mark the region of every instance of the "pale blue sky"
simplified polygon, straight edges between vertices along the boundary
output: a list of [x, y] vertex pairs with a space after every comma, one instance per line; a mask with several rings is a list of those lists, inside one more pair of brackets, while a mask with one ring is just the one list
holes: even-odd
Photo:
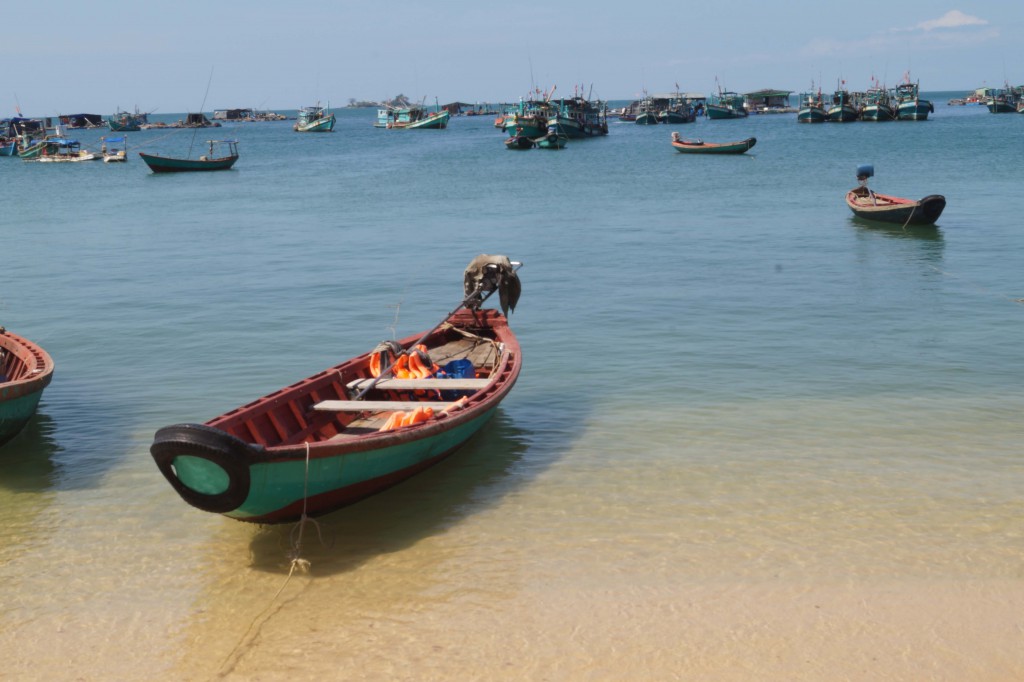
[[514, 101], [536, 87], [569, 96], [577, 84], [605, 99], [631, 99], [645, 88], [652, 93], [671, 90], [712, 93], [718, 79], [725, 88], [742, 92], [769, 87], [800, 91], [819, 81], [829, 90], [841, 76], [852, 90], [868, 88], [872, 75], [893, 86], [908, 69], [924, 90], [964, 90], [980, 86], [1024, 83], [1024, 3], [999, 0], [940, 5], [922, 0], [862, 1], [846, 3], [649, 0], [645, 2], [583, 2], [579, 0], [519, 0], [513, 3], [461, 0], [315, 3], [257, 0], [55, 1], [19, 16], [8, 12], [0, 51], [5, 73], [0, 79], [0, 116], [14, 115], [17, 102], [26, 116], [84, 112], [108, 115], [118, 107], [170, 113], [199, 110], [213, 70], [205, 110], [233, 107], [292, 109], [320, 100], [342, 107], [350, 99], [381, 99], [400, 94], [429, 101]]

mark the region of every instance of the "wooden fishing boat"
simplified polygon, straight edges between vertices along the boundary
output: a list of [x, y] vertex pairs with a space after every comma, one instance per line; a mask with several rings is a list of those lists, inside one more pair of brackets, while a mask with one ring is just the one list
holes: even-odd
[[374, 126], [389, 129], [446, 129], [450, 118], [450, 111], [440, 109], [431, 113], [421, 106], [413, 106], [400, 108], [390, 107], [378, 110], [378, 119]]
[[567, 145], [569, 138], [567, 135], [557, 132], [552, 125], [547, 134], [539, 138], [533, 140], [538, 149], [562, 149]]
[[717, 95], [713, 95], [708, 101], [705, 108], [707, 117], [714, 120], [745, 118], [750, 114], [746, 108], [746, 103], [744, 95], [729, 91], [724, 91], [719, 87]]
[[[210, 140], [209, 145], [209, 153], [196, 159], [185, 159], [168, 157], [140, 152], [140, 156], [154, 173], [187, 172], [225, 170], [230, 169], [238, 159], [237, 140], [222, 141]], [[221, 156], [214, 156], [216, 149], [220, 146], [227, 146], [228, 154]]]
[[800, 123], [818, 123], [825, 122], [827, 118], [827, 110], [823, 100], [820, 89], [817, 91], [811, 91], [803, 93], [800, 98], [800, 105], [798, 109], [797, 121]]
[[590, 100], [577, 95], [570, 99], [551, 100], [551, 104], [555, 107], [553, 115], [548, 119], [548, 125], [555, 124], [561, 134], [567, 135], [571, 139], [579, 139], [607, 135], [609, 131], [607, 121], [608, 106], [606, 102], [599, 100]]
[[332, 132], [336, 121], [335, 115], [327, 108], [322, 107], [318, 104], [311, 107], [306, 107], [298, 109], [298, 118], [292, 129], [298, 132]]
[[16, 435], [34, 415], [43, 392], [52, 380], [54, 363], [49, 354], [36, 344], [0, 327], [0, 446]]
[[666, 105], [666, 102], [659, 102], [654, 98], [646, 95], [641, 101], [634, 122], [639, 125], [656, 125], [659, 123], [658, 114], [662, 107]]
[[127, 162], [127, 136], [123, 135], [119, 137], [101, 137], [101, 151], [103, 163], [122, 163]]
[[1013, 113], [1018, 111], [1018, 105], [1021, 101], [1020, 96], [1020, 88], [1011, 88], [1007, 82], [1004, 90], [995, 90], [985, 103], [990, 113]]
[[690, 104], [683, 101], [671, 103], [668, 107], [659, 112], [658, 119], [660, 123], [671, 124], [679, 124], [692, 123], [696, 121], [697, 115], [696, 109]]
[[933, 225], [944, 209], [946, 201], [943, 195], [929, 195], [918, 201], [875, 193], [867, 187], [868, 179], [874, 176], [873, 165], [862, 165], [857, 168], [858, 186], [847, 193], [846, 202], [856, 217], [868, 220], [905, 225]]
[[877, 122], [897, 120], [898, 113], [892, 96], [889, 91], [876, 85], [866, 91], [865, 99], [860, 111], [861, 120], [869, 122]]
[[119, 111], [107, 119], [108, 128], [113, 132], [137, 132], [142, 130], [142, 126], [148, 123], [148, 114], [143, 112], [139, 112], [137, 106], [135, 112]]
[[17, 155], [18, 151], [18, 140], [15, 136], [10, 138], [0, 138], [0, 156], [5, 156], [12, 157]]
[[505, 114], [500, 127], [511, 137], [522, 135], [533, 138], [544, 135], [550, 122], [554, 121], [558, 115], [554, 107], [545, 99], [539, 100], [522, 100], [512, 109]]
[[859, 114], [854, 99], [848, 91], [842, 89], [834, 91], [831, 102], [826, 109], [826, 121], [831, 122], [849, 122], [856, 121]]
[[24, 161], [55, 163], [71, 163], [98, 160], [102, 156], [91, 151], [82, 149], [79, 141], [60, 137], [48, 137], [18, 153]]
[[686, 140], [678, 138], [678, 133], [673, 133], [672, 146], [681, 153], [696, 154], [742, 154], [756, 145], [756, 138], [752, 137], [741, 141], [722, 143], [708, 143], [701, 140]]
[[918, 82], [910, 82], [908, 76], [904, 83], [897, 85], [895, 95], [898, 120], [907, 120], [922, 121], [927, 120], [929, 113], [934, 113], [934, 107], [930, 100], [920, 98]]
[[535, 145], [534, 140], [528, 136], [520, 134], [505, 139], [504, 144], [507, 150], [525, 150], [532, 149]]
[[939, 195], [930, 195], [916, 201], [877, 193], [864, 186], [860, 186], [849, 191], [846, 196], [846, 201], [854, 215], [861, 219], [905, 225], [933, 225], [940, 216], [946, 204], [945, 196]]
[[[159, 469], [185, 501], [200, 509], [248, 522], [279, 523], [327, 513], [393, 486], [447, 457], [483, 427], [518, 379], [522, 363], [519, 345], [503, 314], [514, 308], [519, 295], [518, 264], [503, 256], [479, 256], [469, 265], [464, 278], [467, 297], [440, 324], [424, 334], [380, 344], [376, 348], [200, 424], [179, 424], [158, 429], [150, 451]], [[480, 307], [495, 290], [500, 294], [503, 312]]]

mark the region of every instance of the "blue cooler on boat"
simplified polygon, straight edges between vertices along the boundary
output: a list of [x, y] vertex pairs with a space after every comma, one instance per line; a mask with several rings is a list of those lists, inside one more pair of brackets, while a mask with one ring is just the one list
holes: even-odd
[[[457, 359], [449, 362], [443, 366], [436, 374], [437, 378], [461, 379], [466, 378], [471, 379], [476, 377], [475, 368], [471, 360], [465, 359]], [[441, 390], [441, 397], [445, 400], [456, 400], [461, 397], [472, 394], [474, 391], [458, 390]]]

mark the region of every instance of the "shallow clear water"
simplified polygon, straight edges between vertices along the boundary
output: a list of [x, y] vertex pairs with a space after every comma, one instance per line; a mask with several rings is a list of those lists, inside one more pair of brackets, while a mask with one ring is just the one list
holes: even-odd
[[[374, 130], [374, 112], [342, 110], [333, 135], [298, 135], [285, 123], [244, 124], [198, 134], [240, 140], [241, 159], [233, 172], [155, 177], [141, 163], [52, 166], [0, 159], [6, 211], [0, 221], [0, 323], [42, 344], [56, 360], [56, 374], [29, 429], [0, 452], [0, 654], [16, 679], [302, 679], [338, 675], [368, 679], [922, 679], [1015, 679], [1024, 674], [1019, 613], [1024, 612], [1024, 464], [1021, 459], [1024, 202], [1017, 154], [1024, 116], [994, 116], [977, 107], [947, 107], [937, 95], [935, 116], [924, 123], [796, 125], [795, 114], [652, 128], [614, 122], [607, 138], [573, 142], [563, 151], [506, 152], [489, 117], [455, 119], [447, 131]], [[512, 319], [526, 362], [518, 385], [484, 433], [445, 463], [389, 492], [329, 516], [303, 531], [302, 552], [312, 570], [287, 578], [294, 528], [258, 528], [197, 511], [178, 499], [147, 455], [152, 433], [167, 423], [205, 420], [375, 345], [432, 326], [461, 299], [461, 268], [484, 251], [523, 260], [524, 295]], [[854, 220], [842, 200], [862, 163], [875, 164], [872, 188], [900, 196], [946, 195], [948, 206], [935, 228], [880, 227]], [[758, 145], [744, 157], [683, 157], [668, 146], [670, 131], [715, 142], [757, 136]], [[129, 147], [173, 154], [186, 151], [192, 132], [146, 131], [129, 136]]]

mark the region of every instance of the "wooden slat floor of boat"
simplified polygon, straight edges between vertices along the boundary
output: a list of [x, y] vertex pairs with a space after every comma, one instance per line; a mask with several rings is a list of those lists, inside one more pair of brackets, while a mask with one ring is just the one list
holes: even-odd
[[335, 441], [349, 439], [368, 434], [378, 432], [383, 425], [387, 422], [390, 414], [358, 418], [349, 424], [344, 431], [333, 436], [328, 440]]
[[429, 354], [433, 362], [439, 365], [443, 365], [454, 359], [470, 359], [476, 368], [493, 367], [498, 359], [498, 350], [495, 343], [484, 339], [460, 338], [442, 345], [429, 349]]
[[[487, 386], [490, 382], [489, 378], [467, 379], [450, 378], [398, 379], [379, 379], [374, 385], [377, 389], [413, 390], [424, 389], [463, 390], [478, 390]], [[346, 384], [349, 389], [358, 390], [373, 383], [373, 379], [357, 379]]]

